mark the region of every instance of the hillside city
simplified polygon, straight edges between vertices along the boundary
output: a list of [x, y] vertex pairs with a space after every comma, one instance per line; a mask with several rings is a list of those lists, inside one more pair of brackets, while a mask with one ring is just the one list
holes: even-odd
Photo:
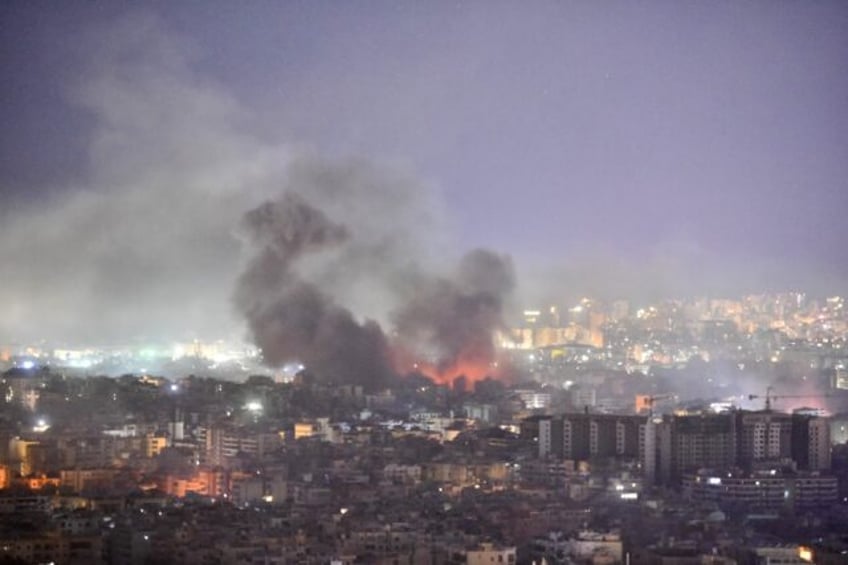
[[494, 336], [498, 357], [476, 372], [427, 374], [427, 358], [401, 369], [391, 387], [374, 389], [316, 374], [293, 358], [286, 366], [267, 368], [260, 350], [235, 341], [140, 342], [127, 344], [0, 343], [0, 563], [472, 564], [495, 563], [717, 565], [775, 563], [848, 563], [848, 308], [843, 297], [816, 298], [793, 292], [728, 299], [666, 300], [644, 305], [584, 298], [575, 304], [528, 308]]

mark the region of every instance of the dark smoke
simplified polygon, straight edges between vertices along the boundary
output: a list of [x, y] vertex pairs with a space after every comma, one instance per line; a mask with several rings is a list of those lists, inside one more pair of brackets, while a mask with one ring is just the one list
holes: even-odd
[[408, 347], [415, 348], [417, 344], [425, 346], [424, 352], [435, 357], [437, 370], [442, 371], [462, 363], [487, 364], [495, 358], [495, 348], [492, 337], [494, 331], [503, 328], [504, 297], [512, 291], [515, 285], [515, 277], [511, 259], [486, 250], [478, 249], [465, 255], [461, 260], [455, 279], [422, 279], [413, 298], [398, 310], [394, 319], [397, 334]]
[[346, 228], [332, 222], [320, 211], [312, 207], [295, 194], [287, 193], [279, 201], [266, 203], [246, 214], [243, 221], [245, 232], [252, 242], [259, 246], [259, 252], [239, 279], [235, 299], [236, 306], [247, 318], [251, 335], [269, 365], [276, 366], [297, 358], [323, 378], [351, 384], [378, 385], [385, 382], [392, 372], [385, 337], [376, 322], [357, 323], [350, 311], [337, 305], [315, 285], [301, 280], [293, 270], [293, 262], [305, 254], [318, 253], [323, 249], [342, 244], [348, 237]]
[[[388, 383], [408, 360], [420, 359], [443, 371], [462, 362], [487, 365], [495, 358], [494, 331], [502, 327], [504, 300], [516, 284], [511, 259], [485, 250], [474, 250], [463, 257], [456, 268], [444, 272], [422, 252], [428, 225], [397, 220], [406, 217], [426, 217], [427, 212], [408, 185], [387, 183], [372, 166], [334, 164], [315, 161], [297, 166], [281, 199], [267, 202], [244, 215], [242, 231], [256, 252], [238, 281], [234, 299], [237, 309], [247, 319], [250, 335], [271, 367], [294, 361], [303, 362], [320, 381], [363, 385], [372, 390]], [[392, 325], [391, 339], [376, 320]]]

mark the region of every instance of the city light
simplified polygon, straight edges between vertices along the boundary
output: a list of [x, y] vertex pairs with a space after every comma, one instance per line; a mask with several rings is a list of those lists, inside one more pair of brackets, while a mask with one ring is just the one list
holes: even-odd
[[640, 2], [611, 7], [599, 2], [250, 3], [249, 9], [211, 10], [202, 3], [172, 3], [12, 2], [3, 12], [3, 156], [0, 167], [0, 554], [4, 563], [343, 563], [444, 562], [478, 565], [532, 563], [836, 563], [848, 556], [848, 221], [847, 0], [816, 2]]
[[50, 426], [45, 418], [39, 418], [36, 423], [32, 428], [33, 432], [40, 433], [46, 432], [50, 427]]

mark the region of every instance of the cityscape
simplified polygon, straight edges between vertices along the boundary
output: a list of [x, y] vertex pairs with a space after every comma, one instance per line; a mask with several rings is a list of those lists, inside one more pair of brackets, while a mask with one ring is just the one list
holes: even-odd
[[714, 3], [682, 2], [300, 2], [44, 3], [13, 0], [0, 5], [0, 391], [0, 565], [359, 565], [829, 565], [848, 563], [848, 74], [848, 5], [841, 1]]
[[16, 519], [2, 541], [6, 555], [23, 562], [230, 563], [458, 563], [521, 562], [574, 563], [673, 562], [677, 563], [842, 562], [848, 549], [842, 540], [848, 517], [848, 316], [843, 297], [814, 299], [798, 292], [716, 300], [668, 301], [634, 309], [626, 300], [607, 304], [586, 298], [575, 305], [523, 310], [516, 326], [491, 336], [498, 344], [487, 377], [428, 375], [412, 366], [383, 389], [319, 379], [296, 361], [272, 371], [263, 366], [261, 350], [244, 345], [193, 342], [163, 346], [51, 349], [42, 344], [2, 346], [3, 442], [9, 446], [0, 469], [2, 513]]

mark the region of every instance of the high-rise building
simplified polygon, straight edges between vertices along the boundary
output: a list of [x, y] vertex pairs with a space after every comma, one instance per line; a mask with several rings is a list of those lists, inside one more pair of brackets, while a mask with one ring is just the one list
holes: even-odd
[[831, 469], [831, 449], [830, 424], [827, 418], [796, 413], [792, 415], [792, 437], [791, 450], [792, 458], [800, 469], [808, 471], [826, 471]]
[[777, 465], [788, 462], [791, 458], [792, 430], [793, 419], [791, 415], [769, 410], [761, 411], [738, 411], [736, 425], [738, 435], [737, 450], [737, 461], [740, 466], [748, 470], [767, 464]]
[[657, 475], [657, 454], [658, 450], [657, 439], [657, 427], [652, 418], [650, 417], [639, 427], [639, 448], [644, 478], [647, 485], [652, 485], [656, 483]]
[[703, 414], [666, 417], [658, 430], [658, 469], [661, 481], [665, 483], [677, 482], [683, 473], [704, 468], [715, 468], [722, 469], [736, 466], [736, 448], [737, 444], [735, 415], [731, 413], [724, 414]]
[[642, 416], [578, 413], [545, 418], [539, 421], [539, 456], [545, 458], [584, 460], [608, 457], [640, 457], [645, 444], [643, 427], [647, 418]]
[[737, 411], [728, 413], [667, 416], [657, 428], [656, 439], [658, 456], [657, 471], [660, 483], [677, 483], [684, 474], [696, 472], [700, 469], [727, 470], [736, 468], [748, 471], [794, 467], [803, 471], [827, 471], [831, 465], [830, 425], [827, 418], [804, 414], [788, 414], [769, 411]]
[[541, 458], [580, 461], [609, 457], [638, 458], [647, 483], [676, 484], [686, 474], [695, 473], [702, 469], [754, 472], [793, 468], [802, 471], [828, 471], [831, 466], [830, 421], [826, 418], [802, 413], [788, 414], [769, 411], [734, 411], [719, 414], [709, 413], [665, 416], [662, 422], [653, 422], [646, 416], [579, 413], [532, 418], [533, 432], [538, 425], [538, 453]]

